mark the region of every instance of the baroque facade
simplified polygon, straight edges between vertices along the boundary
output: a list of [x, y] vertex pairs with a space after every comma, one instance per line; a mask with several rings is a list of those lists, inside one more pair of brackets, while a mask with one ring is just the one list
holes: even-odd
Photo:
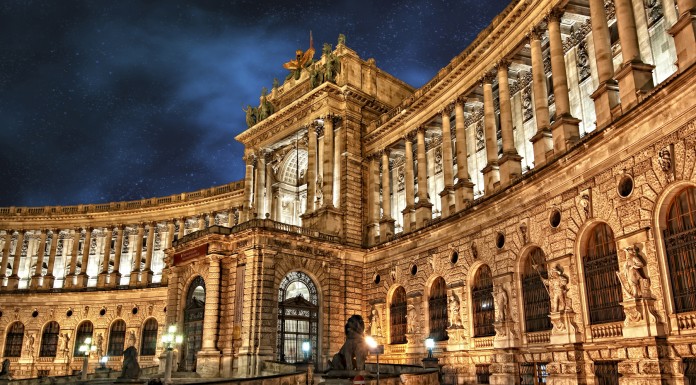
[[[0, 277], [0, 347], [17, 377], [66, 374], [105, 356], [109, 366], [120, 367], [122, 348], [132, 345], [139, 349], [141, 365], [158, 365], [163, 346], [157, 343], [167, 326], [177, 324], [186, 336], [176, 355], [177, 370], [194, 371], [205, 377], [262, 375], [265, 361], [297, 362], [310, 355], [321, 370], [343, 343], [343, 322], [354, 313], [364, 315], [368, 332], [385, 345], [385, 362], [418, 364], [425, 355], [424, 339], [432, 337], [447, 384], [696, 384], [696, 104], [696, 0], [515, 0], [464, 50], [424, 86], [416, 90], [378, 68], [373, 59], [363, 60], [340, 38], [335, 50], [326, 44], [320, 58], [312, 62], [313, 49], [298, 52], [286, 80], [261, 96], [259, 108], [247, 107], [248, 129], [236, 137], [245, 145], [246, 179], [200, 191], [137, 201], [60, 207], [0, 207]], [[86, 337], [93, 336], [94, 352], [85, 357], [78, 349]], [[310, 341], [310, 352], [302, 353], [300, 345]]]

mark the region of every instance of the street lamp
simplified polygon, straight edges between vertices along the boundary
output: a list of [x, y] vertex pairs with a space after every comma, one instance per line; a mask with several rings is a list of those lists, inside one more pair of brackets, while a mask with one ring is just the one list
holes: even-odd
[[309, 341], [303, 341], [302, 344], [301, 348], [304, 354], [304, 358], [305, 362], [309, 362], [309, 354], [311, 347], [311, 345]]
[[177, 333], [177, 325], [170, 325], [168, 328], [167, 333], [162, 336], [162, 341], [166, 350], [165, 372], [164, 375], [164, 384], [171, 384], [171, 375], [173, 363], [172, 362], [172, 357], [173, 345], [178, 345], [182, 343], [183, 339], [183, 335]]
[[108, 356], [102, 356], [100, 360], [101, 369], [106, 369], [106, 365], [108, 361]]
[[433, 359], [432, 353], [435, 345], [435, 342], [433, 338], [427, 338], [425, 341], [425, 345], [428, 350], [428, 359]]
[[369, 352], [376, 355], [377, 371], [376, 369], [377, 376], [376, 380], [376, 384], [379, 385], [380, 376], [379, 355], [384, 353], [384, 345], [379, 345], [377, 341], [371, 336], [365, 336], [365, 343], [367, 344]]
[[92, 337], [87, 337], [84, 341], [82, 345], [78, 349], [84, 356], [81, 375], [81, 380], [87, 380], [88, 362], [90, 353], [97, 350], [95, 345], [92, 345]]

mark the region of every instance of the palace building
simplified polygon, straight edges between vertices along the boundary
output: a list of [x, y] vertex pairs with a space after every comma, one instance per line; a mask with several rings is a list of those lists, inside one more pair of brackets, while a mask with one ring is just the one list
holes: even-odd
[[[0, 208], [0, 360], [9, 359], [15, 378], [62, 375], [81, 369], [84, 358], [93, 369], [104, 356], [109, 367], [120, 368], [124, 347], [136, 346], [141, 366], [159, 366], [163, 348], [159, 341], [169, 325], [177, 325], [185, 337], [175, 356], [176, 368], [206, 377], [249, 377], [263, 374], [267, 361], [302, 362], [301, 342], [310, 341], [312, 359], [322, 371], [344, 341], [344, 323], [353, 313], [364, 316], [367, 332], [386, 347], [381, 362], [419, 364], [427, 353], [423, 341], [432, 337], [446, 384], [696, 384], [696, 33], [696, 0], [514, 0], [477, 38], [419, 90], [391, 76], [349, 48], [344, 37], [315, 57], [312, 46], [287, 64], [289, 78], [261, 96], [259, 107], [247, 107], [247, 129], [235, 138], [245, 145], [246, 179], [193, 192], [136, 201], [70, 206]], [[90, 335], [96, 350], [86, 358], [78, 348]]]

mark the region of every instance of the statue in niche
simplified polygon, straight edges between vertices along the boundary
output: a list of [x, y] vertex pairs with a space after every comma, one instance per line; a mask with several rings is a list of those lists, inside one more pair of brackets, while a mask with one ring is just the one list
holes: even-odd
[[364, 340], [364, 333], [365, 327], [363, 319], [360, 315], [352, 315], [348, 320], [345, 326], [346, 341], [339, 351], [333, 357], [329, 364], [330, 369], [337, 370], [364, 370], [365, 366], [365, 360], [368, 352], [368, 348]]
[[369, 335], [376, 337], [382, 337], [381, 330], [381, 320], [377, 308], [373, 305], [368, 321], [369, 323]]
[[418, 322], [418, 316], [415, 305], [409, 303], [407, 310], [407, 331], [411, 334], [418, 333], [419, 329]]
[[629, 298], [640, 298], [647, 294], [649, 290], [649, 282], [643, 271], [645, 264], [641, 256], [640, 249], [638, 244], [633, 244], [635, 245], [624, 248], [625, 256], [625, 260], [623, 266], [623, 273], [617, 272], [622, 287]]
[[246, 109], [241, 109], [245, 112], [246, 116], [246, 123], [248, 127], [248, 128], [253, 126], [257, 123], [258, 117], [258, 113], [257, 108], [247, 105]]
[[463, 324], [462, 317], [460, 313], [460, 303], [459, 299], [454, 291], [453, 291], [451, 296], [449, 298], [449, 328], [454, 329], [462, 328]]
[[129, 334], [128, 341], [128, 346], [133, 347], [135, 346], [136, 342], [136, 337], [135, 332], [131, 330]]
[[563, 274], [562, 268], [558, 264], [548, 272], [548, 280], [540, 276], [543, 283], [547, 288], [550, 298], [550, 312], [560, 312], [566, 310], [566, 294], [568, 290], [567, 287], [569, 280], [567, 276]]
[[296, 50], [296, 55], [295, 59], [285, 63], [283, 65], [284, 68], [290, 71], [290, 72], [286, 78], [286, 81], [292, 78], [299, 80], [302, 70], [308, 67], [313, 63], [313, 59], [315, 51], [313, 45], [313, 40], [311, 30], [310, 33], [310, 44], [309, 48], [305, 51], [300, 50]]
[[33, 357], [34, 352], [34, 348], [35, 338], [33, 334], [27, 333], [27, 337], [26, 348], [28, 355]]
[[508, 301], [508, 294], [504, 288], [500, 287], [494, 293], [494, 297], [495, 305], [494, 309], [495, 313], [495, 321], [498, 322], [507, 321], [509, 318]]
[[103, 355], [103, 337], [102, 333], [99, 333], [96, 338], [95, 347], [96, 345], [96, 353], [97, 357], [101, 358]]

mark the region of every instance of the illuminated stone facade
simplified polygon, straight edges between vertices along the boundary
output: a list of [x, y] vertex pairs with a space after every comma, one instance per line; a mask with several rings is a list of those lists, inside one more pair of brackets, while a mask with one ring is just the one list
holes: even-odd
[[[448, 383], [549, 384], [687, 384], [696, 381], [696, 135], [695, 0], [539, 0], [515, 1], [464, 51], [417, 91], [377, 68], [373, 60], [363, 60], [340, 39], [337, 47], [262, 97], [260, 108], [272, 105], [236, 138], [245, 145], [246, 176], [244, 181], [170, 197], [97, 205], [0, 209], [3, 289], [0, 293], [0, 345], [18, 377], [61, 374], [81, 367], [81, 358], [75, 358], [75, 341], [91, 333], [100, 345], [90, 362], [105, 354], [116, 368], [120, 358], [107, 353], [131, 344], [142, 350], [141, 365], [158, 365], [162, 347], [156, 343], [166, 325], [176, 324], [186, 332], [185, 344], [176, 353], [179, 370], [195, 370], [204, 377], [259, 375], [266, 360], [301, 361], [300, 342], [311, 341], [311, 354], [321, 368], [342, 345], [344, 321], [354, 313], [362, 314], [372, 335], [385, 345], [384, 362], [416, 364], [425, 356], [424, 338], [436, 338], [435, 349]], [[149, 318], [157, 321], [157, 331], [146, 325]]]

